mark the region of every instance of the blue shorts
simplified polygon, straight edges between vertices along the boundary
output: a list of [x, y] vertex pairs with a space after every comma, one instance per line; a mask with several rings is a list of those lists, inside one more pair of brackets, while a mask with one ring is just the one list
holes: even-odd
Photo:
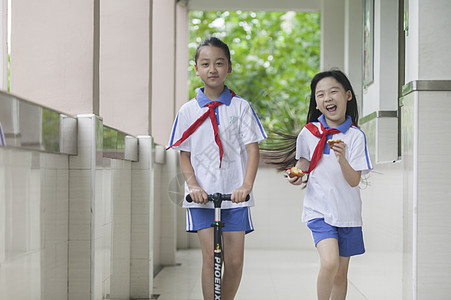
[[362, 227], [337, 227], [330, 225], [325, 222], [323, 218], [311, 219], [313, 220], [308, 221], [307, 225], [311, 231], [314, 241], [316, 247], [317, 243], [324, 239], [333, 238], [337, 239], [338, 243], [339, 251], [339, 255], [343, 257], [348, 257], [363, 254], [365, 251], [363, 239]]
[[[254, 230], [250, 211], [250, 207], [240, 207], [242, 208], [222, 209], [221, 212], [221, 220], [224, 224], [224, 227], [222, 227], [222, 231], [245, 231], [246, 233], [250, 233]], [[186, 208], [186, 232], [196, 232], [201, 229], [210, 228], [212, 223], [214, 222], [214, 209], [206, 208]]]

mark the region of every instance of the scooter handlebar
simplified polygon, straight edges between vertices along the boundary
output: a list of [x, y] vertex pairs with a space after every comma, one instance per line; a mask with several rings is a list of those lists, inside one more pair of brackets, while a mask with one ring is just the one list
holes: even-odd
[[[215, 194], [210, 194], [208, 195], [208, 199], [209, 201], [213, 201], [216, 199], [220, 199], [223, 201], [231, 201], [231, 198], [232, 194], [225, 194], [217, 193]], [[189, 203], [193, 202], [193, 201], [190, 194], [189, 193], [186, 197], [186, 201]], [[249, 193], [246, 197], [245, 201], [249, 201], [250, 200], [250, 196]]]

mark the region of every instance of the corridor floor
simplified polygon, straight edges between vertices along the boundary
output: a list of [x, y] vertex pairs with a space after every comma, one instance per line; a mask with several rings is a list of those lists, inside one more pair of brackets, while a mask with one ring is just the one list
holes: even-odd
[[[245, 249], [245, 262], [243, 276], [236, 300], [287, 300], [316, 299], [316, 277], [319, 265], [318, 258], [316, 251], [285, 250], [263, 250]], [[201, 254], [199, 249], [183, 250], [177, 252], [177, 265], [163, 268], [156, 276], [154, 282], [154, 299], [163, 300], [202, 300], [200, 277]], [[366, 300], [351, 282], [348, 283], [348, 300]]]

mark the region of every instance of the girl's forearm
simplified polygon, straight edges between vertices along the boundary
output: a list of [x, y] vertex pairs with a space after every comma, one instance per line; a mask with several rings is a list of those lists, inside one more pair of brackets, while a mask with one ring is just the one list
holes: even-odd
[[259, 161], [260, 154], [259, 153], [259, 148], [258, 143], [251, 143], [246, 145], [247, 157], [247, 164], [245, 176], [243, 183], [243, 185], [251, 190], [252, 190], [254, 182], [256, 177]]
[[199, 187], [199, 185], [194, 175], [194, 170], [191, 163], [190, 158], [190, 152], [180, 151], [180, 167], [185, 180], [187, 184], [190, 189], [193, 187]]
[[188, 186], [189, 192], [192, 198], [195, 203], [206, 204], [208, 201], [208, 196], [204, 190], [200, 187], [195, 176], [193, 167], [192, 166], [190, 158], [190, 152], [180, 151], [180, 165], [182, 173]]
[[301, 170], [308, 170], [310, 162], [306, 159], [302, 157], [297, 161], [296, 165], [296, 169], [297, 168]]
[[347, 160], [346, 160], [342, 163], [340, 163], [340, 166], [343, 174], [346, 180], [351, 187], [357, 187], [360, 182], [361, 175], [361, 171], [355, 171], [349, 164]]

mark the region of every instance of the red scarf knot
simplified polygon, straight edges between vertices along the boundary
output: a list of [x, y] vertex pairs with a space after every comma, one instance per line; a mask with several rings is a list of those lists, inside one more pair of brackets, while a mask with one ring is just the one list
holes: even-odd
[[[175, 146], [178, 146], [197, 130], [197, 129], [209, 116], [210, 118], [214, 133], [214, 137], [215, 141], [219, 148], [219, 152], [220, 160], [219, 167], [221, 168], [223, 153], [224, 153], [218, 130], [218, 124], [215, 112], [215, 108], [223, 104], [223, 103], [218, 101], [214, 101], [206, 104], [204, 107], [208, 107], [208, 110], [203, 114], [183, 133], [181, 138], [173, 144], [166, 149], [167, 150]], [[232, 99], [236, 94], [231, 90], [230, 90]]]
[[304, 126], [312, 133], [312, 134], [320, 139], [314, 151], [308, 170], [304, 171], [304, 170], [301, 172], [305, 173], [309, 173], [315, 168], [322, 156], [327, 137], [327, 136], [339, 133], [341, 132], [337, 129], [333, 128], [325, 130], [321, 122], [320, 121], [321, 129], [322, 133], [320, 133], [318, 127], [312, 123], [309, 123]]

